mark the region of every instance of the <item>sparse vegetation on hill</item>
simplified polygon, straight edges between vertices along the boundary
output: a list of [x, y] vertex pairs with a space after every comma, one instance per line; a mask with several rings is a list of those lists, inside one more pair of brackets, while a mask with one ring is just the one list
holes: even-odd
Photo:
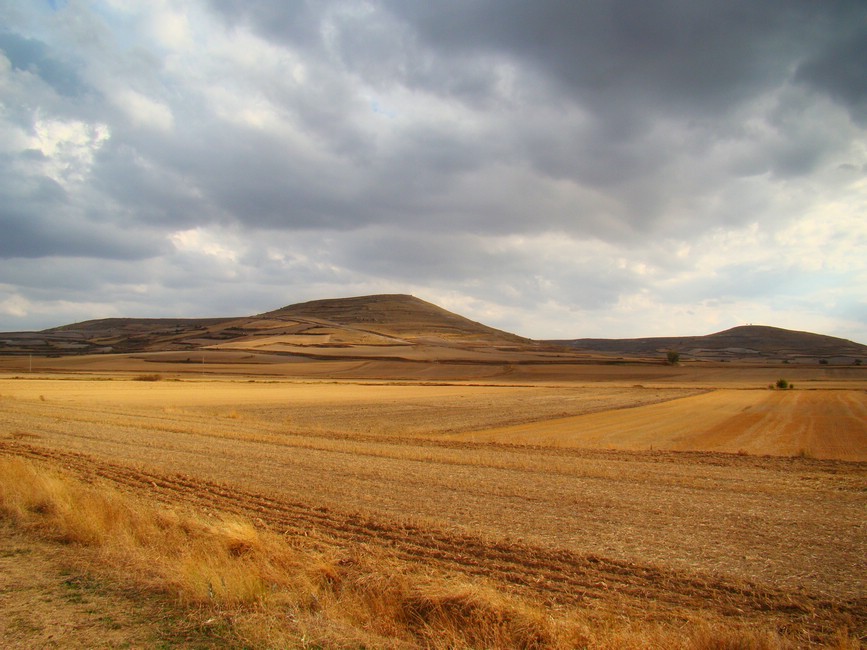
[[461, 340], [488, 340], [494, 343], [530, 343], [528, 339], [481, 324], [413, 296], [400, 294], [387, 294], [348, 298], [319, 300], [288, 306], [259, 316], [263, 318], [289, 318], [306, 317], [346, 326], [354, 326], [380, 333], [407, 338], [412, 340], [425, 337], [438, 337]]
[[742, 326], [704, 336], [680, 337], [661, 337], [626, 339], [578, 339], [558, 342], [571, 347], [607, 353], [634, 356], [653, 355], [664, 349], [679, 350], [693, 358], [711, 360], [761, 360], [782, 359], [783, 363], [820, 362], [823, 357], [828, 364], [827, 358], [853, 358], [867, 354], [867, 346], [840, 338], [811, 333], [764, 326]]
[[867, 346], [838, 338], [761, 326], [739, 327], [706, 336], [619, 340], [607, 339], [578, 339], [566, 341], [534, 341], [484, 325], [412, 296], [396, 294], [320, 300], [292, 305], [254, 316], [202, 319], [151, 319], [115, 318], [87, 321], [36, 332], [6, 333], [0, 341], [0, 355], [74, 355], [178, 352], [229, 347], [262, 353], [303, 354], [316, 358], [376, 356], [416, 360], [420, 357], [438, 359], [437, 351], [464, 346], [498, 353], [500, 362], [509, 362], [506, 353], [531, 352], [540, 360], [561, 364], [570, 349], [649, 360], [658, 357], [660, 350], [675, 350], [692, 360], [779, 360], [803, 363], [851, 364], [850, 360], [867, 356]]

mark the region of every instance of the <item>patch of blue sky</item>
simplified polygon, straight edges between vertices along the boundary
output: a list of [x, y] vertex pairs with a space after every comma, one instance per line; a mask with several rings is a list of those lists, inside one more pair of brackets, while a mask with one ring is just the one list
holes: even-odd
[[386, 108], [376, 99], [370, 100], [370, 106], [371, 110], [375, 113], [392, 119], [397, 117], [397, 113], [390, 109]]

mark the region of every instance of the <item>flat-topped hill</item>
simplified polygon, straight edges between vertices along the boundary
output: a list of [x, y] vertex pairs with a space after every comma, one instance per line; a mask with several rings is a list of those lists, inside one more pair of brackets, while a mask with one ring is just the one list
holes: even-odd
[[321, 356], [326, 348], [341, 351], [349, 357], [348, 347], [357, 350], [362, 346], [382, 348], [430, 346], [463, 346], [501, 348], [538, 348], [533, 341], [483, 325], [413, 296], [396, 294], [319, 300], [291, 305], [253, 316], [197, 319], [169, 318], [113, 318], [90, 320], [37, 332], [8, 333], [0, 335], [0, 354], [74, 354], [187, 351], [215, 348], [298, 354], [310, 350]]
[[530, 343], [528, 339], [483, 325], [411, 295], [397, 294], [384, 294], [346, 298], [317, 300], [288, 306], [262, 314], [256, 318], [278, 319], [309, 318], [413, 341], [431, 338], [458, 341], [482, 341], [520, 343]]

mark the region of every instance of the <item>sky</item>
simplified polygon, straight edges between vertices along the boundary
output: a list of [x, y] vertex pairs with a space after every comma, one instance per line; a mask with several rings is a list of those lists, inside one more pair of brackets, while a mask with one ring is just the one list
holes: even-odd
[[867, 7], [863, 0], [369, 0], [0, 0], [0, 331], [36, 330], [98, 317], [199, 317], [251, 315], [308, 300], [383, 293], [408, 293], [488, 325], [536, 339], [702, 335], [749, 323], [812, 331], [867, 343]]

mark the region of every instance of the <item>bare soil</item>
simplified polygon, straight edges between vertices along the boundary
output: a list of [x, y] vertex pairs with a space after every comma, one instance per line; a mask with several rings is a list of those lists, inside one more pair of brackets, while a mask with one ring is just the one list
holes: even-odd
[[739, 452], [861, 461], [867, 461], [867, 391], [857, 390], [818, 391], [719, 390], [699, 395], [628, 409], [614, 409], [587, 415], [514, 425], [483, 431], [465, 432], [452, 436], [457, 439], [492, 442], [522, 443], [587, 448], [648, 449]]
[[[867, 636], [867, 465], [861, 462], [731, 453], [616, 450], [511, 444], [520, 437], [503, 437], [503, 426], [554, 428], [598, 417], [612, 436], [627, 423], [673, 422], [683, 441], [704, 437], [713, 445], [745, 443], [734, 433], [757, 435], [778, 420], [797, 423], [805, 413], [811, 432], [838, 426], [837, 439], [852, 431], [857, 442], [863, 397], [853, 391], [786, 392], [623, 387], [619, 385], [414, 385], [237, 381], [227, 380], [160, 382], [7, 379], [0, 383], [0, 452], [62, 466], [82, 476], [108, 480], [129, 491], [161, 501], [241, 514], [268, 528], [339, 549], [359, 544], [391, 553], [403, 561], [467, 576], [486, 576], [507, 590], [542, 597], [553, 607], [578, 606], [639, 620], [687, 619], [695, 612], [724, 619], [771, 622], [808, 642], [826, 639], [843, 626]], [[498, 443], [448, 439], [456, 435], [480, 438], [499, 428]], [[765, 419], [743, 420], [753, 410]], [[654, 410], [674, 409], [664, 417]]]
[[212, 634], [199, 632], [204, 620], [184, 619], [185, 612], [175, 604], [151, 594], [144, 598], [118, 584], [101, 580], [87, 567], [89, 558], [80, 549], [28, 535], [0, 518], [0, 645], [7, 650], [31, 650], [35, 648], [90, 648], [94, 649], [167, 647], [206, 648], [219, 646]]

